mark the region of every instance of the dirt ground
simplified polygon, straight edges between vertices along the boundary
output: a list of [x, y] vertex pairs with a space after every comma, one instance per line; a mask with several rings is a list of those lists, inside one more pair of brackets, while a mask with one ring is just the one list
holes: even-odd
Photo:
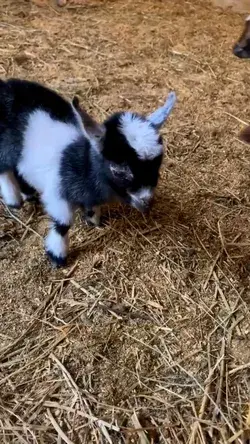
[[131, 109], [145, 113], [160, 105], [171, 89], [176, 91], [178, 102], [164, 130], [166, 153], [154, 209], [147, 220], [133, 209], [116, 206], [102, 209], [108, 221], [103, 229], [92, 229], [85, 226], [79, 215], [70, 233], [71, 251], [69, 266], [64, 270], [52, 270], [44, 255], [42, 239], [47, 229], [47, 219], [39, 205], [26, 204], [21, 211], [12, 213], [0, 203], [0, 443], [72, 444], [95, 443], [174, 443], [247, 443], [247, 434], [244, 430], [250, 423], [249, 405], [250, 331], [249, 313], [250, 299], [249, 285], [250, 259], [250, 149], [236, 138], [244, 122], [250, 122], [250, 62], [240, 60], [232, 55], [232, 46], [241, 33], [244, 18], [231, 11], [216, 9], [209, 1], [117, 0], [73, 0], [63, 8], [56, 8], [52, 1], [0, 0], [0, 73], [3, 78], [13, 76], [41, 81], [71, 98], [76, 92], [88, 110], [101, 120], [108, 114], [121, 109]]

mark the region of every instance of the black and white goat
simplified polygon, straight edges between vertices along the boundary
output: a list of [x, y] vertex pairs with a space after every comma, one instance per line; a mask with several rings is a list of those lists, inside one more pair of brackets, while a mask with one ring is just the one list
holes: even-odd
[[0, 82], [0, 184], [2, 197], [8, 206], [19, 207], [25, 198], [30, 198], [33, 192], [38, 192], [44, 207], [51, 219], [52, 225], [45, 241], [45, 248], [49, 257], [56, 266], [65, 265], [68, 248], [68, 230], [73, 221], [74, 210], [79, 206], [84, 209], [87, 222], [95, 225], [99, 224], [101, 205], [116, 200], [127, 203], [141, 211], [145, 210], [149, 207], [157, 182], [163, 155], [163, 145], [159, 130], [173, 108], [176, 99], [174, 93], [170, 94], [165, 104], [147, 118], [131, 112], [125, 112], [114, 114], [102, 124], [95, 122], [80, 106], [76, 98], [70, 103], [55, 92], [37, 83], [16, 79]]

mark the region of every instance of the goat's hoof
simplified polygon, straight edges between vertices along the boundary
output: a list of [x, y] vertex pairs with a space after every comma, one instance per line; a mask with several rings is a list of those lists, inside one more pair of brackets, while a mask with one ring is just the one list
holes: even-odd
[[24, 202], [26, 202], [38, 204], [39, 202], [39, 198], [36, 194], [26, 195], [23, 194], [22, 197]]
[[7, 204], [5, 205], [9, 206], [7, 207], [14, 210], [18, 210], [21, 209], [22, 205], [22, 202], [18, 203], [20, 202], [12, 204], [5, 203]]
[[50, 261], [53, 268], [61, 268], [66, 266], [67, 262], [67, 257], [63, 257], [54, 255], [55, 254], [48, 250], [46, 250], [46, 252], [47, 256]]

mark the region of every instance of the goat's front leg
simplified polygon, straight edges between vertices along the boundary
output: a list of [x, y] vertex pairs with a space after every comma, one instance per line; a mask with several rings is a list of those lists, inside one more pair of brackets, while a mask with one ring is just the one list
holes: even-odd
[[49, 196], [49, 200], [43, 197], [43, 202], [48, 214], [51, 218], [52, 222], [51, 227], [47, 236], [45, 240], [45, 248], [47, 255], [55, 267], [62, 267], [66, 265], [69, 244], [68, 233], [73, 218], [72, 209], [69, 203], [60, 197], [56, 196]]
[[96, 207], [88, 208], [85, 210], [84, 216], [86, 221], [89, 226], [100, 227], [101, 210], [100, 206]]

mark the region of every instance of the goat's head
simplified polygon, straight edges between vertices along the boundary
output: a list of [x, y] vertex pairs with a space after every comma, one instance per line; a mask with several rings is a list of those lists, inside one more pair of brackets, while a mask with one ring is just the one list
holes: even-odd
[[114, 114], [104, 122], [106, 129], [106, 134], [104, 140], [103, 156], [109, 161], [114, 183], [121, 188], [124, 193], [126, 201], [132, 206], [143, 212], [147, 211], [150, 207], [153, 199], [155, 189], [158, 181], [159, 173], [163, 158], [163, 141], [159, 131], [171, 112], [176, 100], [175, 94], [171, 93], [163, 106], [147, 117], [131, 112], [122, 112]]
[[[146, 211], [150, 208], [159, 176], [159, 172], [163, 158], [163, 141], [159, 131], [171, 112], [176, 100], [175, 93], [170, 93], [164, 105], [148, 116], [143, 116], [136, 113], [126, 111], [114, 114], [105, 121], [103, 125], [106, 130], [101, 131], [102, 143], [102, 154], [106, 161], [110, 172], [111, 181], [117, 194], [121, 197], [122, 200], [142, 212]], [[85, 127], [87, 131], [95, 126], [88, 116], [81, 108], [76, 98], [73, 98], [73, 104], [81, 116]], [[97, 133], [94, 137], [99, 137]]]

